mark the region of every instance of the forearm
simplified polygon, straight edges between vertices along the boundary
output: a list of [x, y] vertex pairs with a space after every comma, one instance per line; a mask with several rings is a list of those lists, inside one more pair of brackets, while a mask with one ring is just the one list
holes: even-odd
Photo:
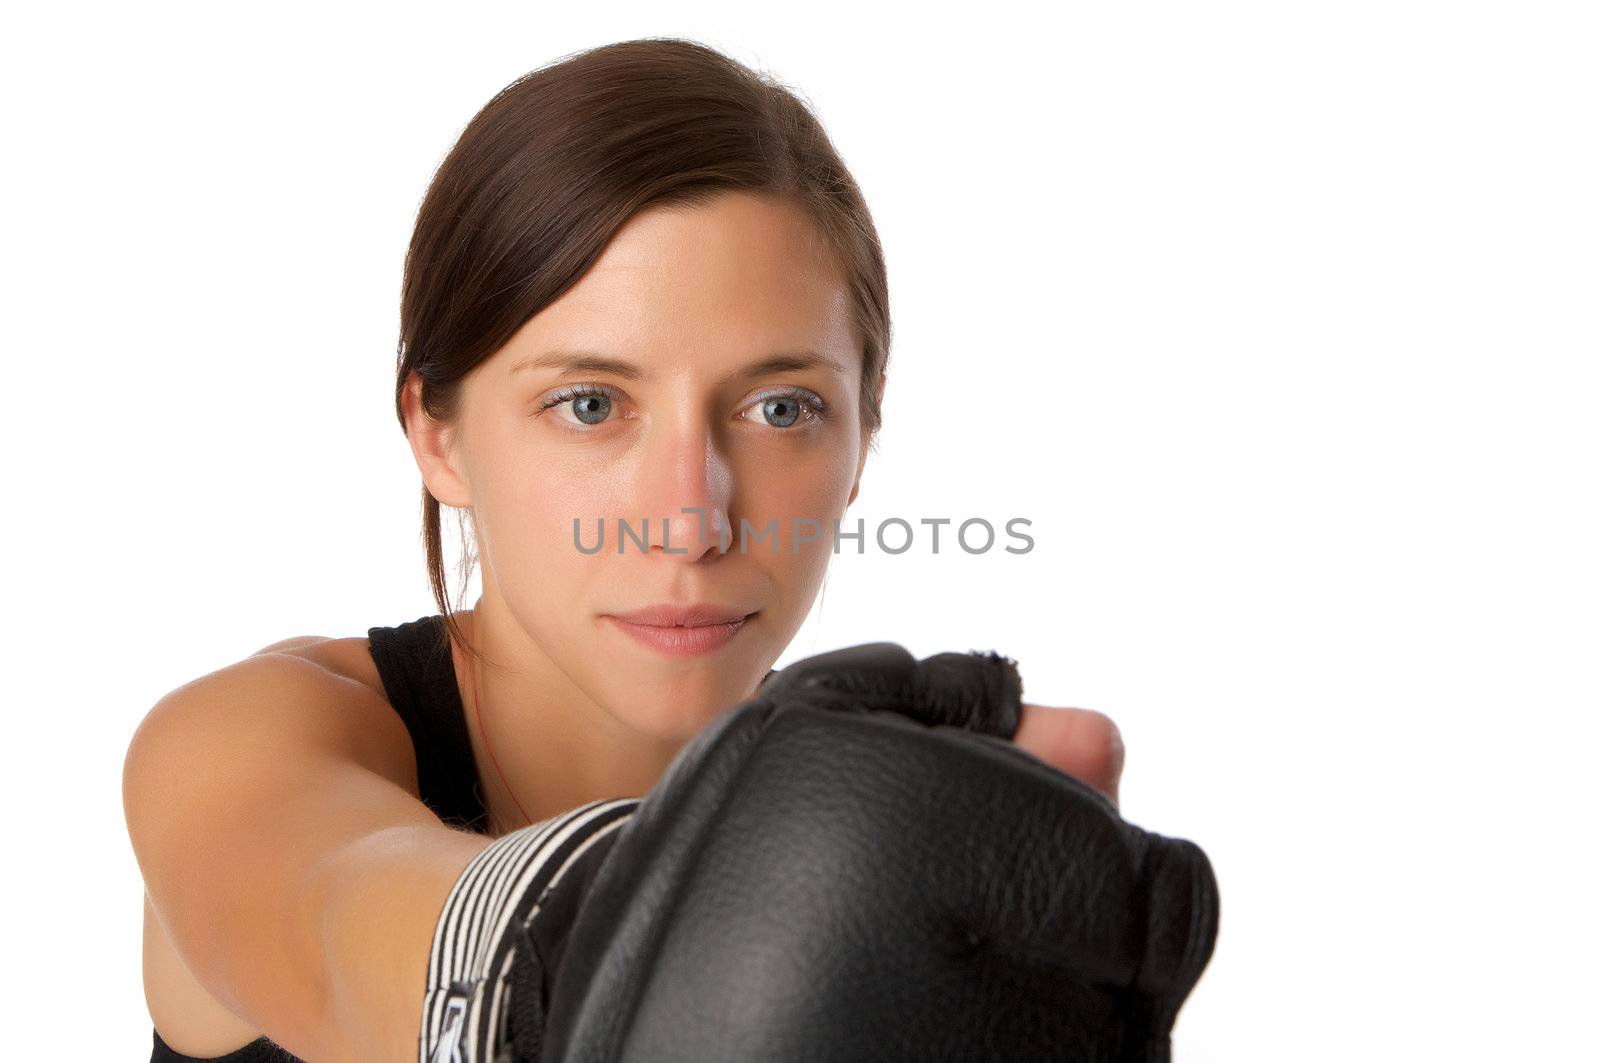
[[329, 1063], [415, 1063], [430, 949], [438, 918], [452, 887], [470, 860], [490, 844], [491, 838], [437, 825], [410, 825], [385, 828], [341, 849], [320, 877], [310, 902], [318, 908], [329, 993], [323, 1031]]

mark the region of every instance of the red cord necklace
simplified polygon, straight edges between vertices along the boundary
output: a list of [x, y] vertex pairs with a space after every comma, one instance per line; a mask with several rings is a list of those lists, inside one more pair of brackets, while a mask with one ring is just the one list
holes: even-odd
[[532, 824], [531, 818], [522, 807], [499, 765], [495, 756], [488, 736], [483, 724], [478, 699], [476, 681], [476, 663], [468, 668], [469, 684], [474, 711], [479, 730], [495, 770], [508, 794], [528, 824]]

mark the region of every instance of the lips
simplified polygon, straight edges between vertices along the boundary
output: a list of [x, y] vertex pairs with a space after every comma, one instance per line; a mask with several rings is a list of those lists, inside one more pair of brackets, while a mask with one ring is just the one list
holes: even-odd
[[685, 658], [711, 654], [728, 645], [747, 625], [754, 612], [743, 613], [736, 609], [708, 605], [685, 607], [659, 606], [624, 614], [605, 614], [600, 619], [627, 635], [636, 643], [666, 657]]

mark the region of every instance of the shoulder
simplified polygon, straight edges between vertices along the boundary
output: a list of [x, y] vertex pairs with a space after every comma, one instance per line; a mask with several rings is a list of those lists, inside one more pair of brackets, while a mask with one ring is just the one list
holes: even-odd
[[319, 666], [340, 677], [359, 683], [387, 702], [387, 695], [371, 654], [369, 639], [365, 636], [335, 638], [324, 636], [297, 636], [275, 642], [256, 651], [248, 659], [276, 654], [292, 656]]
[[129, 789], [140, 790], [149, 775], [186, 770], [216, 758], [263, 757], [290, 764], [315, 751], [359, 763], [415, 794], [415, 757], [409, 732], [390, 704], [367, 647], [367, 639], [305, 636], [281, 640], [172, 690], [147, 711], [131, 736], [124, 766], [125, 800]]

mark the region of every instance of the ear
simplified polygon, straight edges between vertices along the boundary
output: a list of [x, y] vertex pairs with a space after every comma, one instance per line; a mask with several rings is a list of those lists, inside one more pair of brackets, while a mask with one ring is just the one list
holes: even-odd
[[[864, 468], [870, 449], [872, 437], [864, 435], [861, 444], [860, 453], [852, 487], [846, 506], [853, 504], [859, 493], [860, 483]], [[880, 376], [876, 390], [878, 407], [881, 408], [887, 377], [886, 373]]]
[[408, 379], [402, 395], [402, 405], [408, 441], [430, 494], [443, 505], [459, 508], [471, 507], [470, 487], [460, 469], [460, 458], [453, 448], [454, 432], [452, 427], [431, 417], [422, 408], [420, 395], [422, 384], [420, 376], [413, 370]]

